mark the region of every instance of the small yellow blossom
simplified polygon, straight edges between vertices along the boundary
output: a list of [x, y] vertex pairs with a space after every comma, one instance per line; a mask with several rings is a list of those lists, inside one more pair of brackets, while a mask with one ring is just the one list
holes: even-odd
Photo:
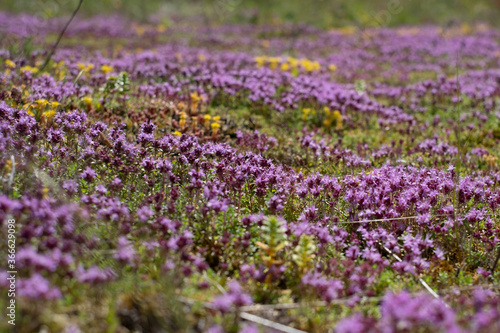
[[483, 157], [489, 167], [493, 167], [497, 164], [498, 160], [498, 157], [491, 155], [483, 155]]
[[342, 122], [342, 117], [341, 113], [337, 110], [336, 110], [332, 112], [331, 111], [328, 107], [324, 107], [325, 117], [323, 124], [324, 127], [330, 127], [334, 122], [336, 125], [336, 129], [341, 129], [343, 125]]
[[92, 64], [91, 63], [87, 64], [79, 62], [78, 61], [77, 66], [80, 71], [85, 70], [83, 71], [88, 72], [94, 68], [95, 66]]
[[306, 71], [310, 72], [319, 70], [321, 68], [320, 64], [316, 61], [311, 61], [307, 59], [302, 59], [300, 60], [300, 64]]
[[53, 65], [54, 68], [58, 68], [64, 66], [65, 63], [64, 60], [59, 61], [61, 62], [54, 62]]
[[269, 64], [270, 69], [274, 70], [277, 67], [279, 62], [280, 62], [280, 58], [278, 57], [270, 57], [268, 58]]
[[290, 67], [288, 63], [282, 63], [281, 66], [281, 70], [284, 71], [288, 71]]
[[84, 97], [83, 96], [82, 100], [86, 105], [88, 109], [90, 109], [92, 104], [92, 98], [88, 96]]
[[60, 103], [56, 101], [52, 101], [54, 102], [51, 102], [51, 106], [53, 110], [57, 109], [57, 108], [60, 104]]
[[172, 133], [175, 135], [180, 136], [183, 134], [181, 132], [177, 131], [176, 131]]
[[185, 103], [181, 102], [180, 101], [177, 105], [177, 108], [182, 111], [184, 111], [186, 107]]
[[102, 65], [101, 67], [101, 71], [106, 74], [107, 74], [113, 71], [115, 69], [111, 66], [107, 65]]
[[207, 114], [204, 117], [204, 124], [206, 128], [208, 128], [210, 124], [211, 116]]
[[194, 92], [190, 94], [191, 102], [192, 109], [194, 110], [198, 109], [198, 106], [201, 100], [202, 100], [202, 96], [201, 96], [196, 92]]
[[180, 112], [180, 119], [179, 124], [181, 128], [184, 128], [186, 124], [186, 120], [187, 116], [186, 113], [182, 112], [181, 114]]
[[46, 99], [40, 99], [35, 101], [36, 105], [36, 108], [41, 111], [42, 110], [44, 110], [49, 103]]
[[47, 111], [43, 113], [43, 117], [44, 115], [48, 121], [49, 120], [53, 118], [55, 116], [56, 112], [53, 110], [49, 111]]
[[337, 110], [333, 112], [333, 117], [336, 121], [336, 128], [338, 129], [342, 129], [343, 125], [341, 113]]
[[289, 57], [287, 58], [289, 59], [287, 59], [289, 63], [292, 68], [296, 68], [299, 64], [299, 60], [295, 58]]
[[217, 135], [218, 131], [220, 127], [220, 124], [216, 122], [213, 122], [211, 125], [212, 133], [213, 135]]
[[42, 190], [42, 195], [43, 199], [47, 199], [49, 196], [48, 197], [49, 189], [46, 187], [45, 186]]
[[34, 74], [38, 72], [39, 70], [38, 68], [29, 66], [24, 66], [20, 68], [21, 72], [30, 72]]
[[258, 67], [263, 67], [265, 65], [267, 58], [268, 57], [262, 56], [258, 56], [253, 59], [256, 61]]
[[[10, 159], [8, 159], [5, 164], [4, 167], [4, 174], [10, 174], [12, 170], [12, 160]], [[15, 163], [14, 166], [18, 164], [16, 163]]]
[[305, 121], [306, 121], [309, 115], [312, 111], [310, 108], [304, 108], [302, 111], [302, 120]]
[[194, 103], [198, 103], [201, 99], [201, 98], [198, 94], [197, 92], [194, 92], [190, 94], [191, 99]]
[[5, 63], [5, 65], [9, 68], [16, 68], [16, 64], [12, 61], [8, 59], [6, 59], [4, 63]]
[[335, 72], [337, 70], [337, 66], [333, 64], [330, 64], [329, 67], [328, 67], [331, 72]]

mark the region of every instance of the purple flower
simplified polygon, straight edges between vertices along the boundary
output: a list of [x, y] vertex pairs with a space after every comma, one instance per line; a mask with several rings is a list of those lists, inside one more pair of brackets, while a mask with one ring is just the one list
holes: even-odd
[[50, 283], [43, 277], [39, 274], [35, 273], [28, 279], [19, 279], [17, 283], [20, 296], [37, 300], [49, 300], [61, 298], [61, 293], [59, 289], [55, 287], [51, 287]]
[[81, 174], [80, 172], [80, 177], [86, 181], [88, 182], [92, 182], [95, 178], [96, 176], [96, 172], [92, 169], [89, 167], [87, 167]]
[[251, 296], [245, 293], [244, 292], [241, 287], [237, 281], [231, 281], [228, 286], [229, 286], [229, 290], [224, 294], [218, 297], [214, 298], [213, 303], [214, 307], [218, 310], [224, 313], [228, 312], [233, 306], [240, 307], [240, 306], [249, 305], [253, 303]]
[[116, 259], [127, 264], [132, 264], [135, 259], [136, 259], [136, 255], [135, 251], [133, 247], [128, 241], [125, 237], [120, 237], [118, 240], [117, 251], [114, 257]]
[[76, 193], [78, 189], [78, 184], [73, 180], [67, 180], [63, 182], [62, 188], [65, 189], [68, 194], [68, 195], [72, 195]]
[[142, 222], [144, 222], [148, 221], [151, 216], [153, 216], [154, 212], [147, 206], [144, 206], [139, 209], [138, 208], [137, 214], [139, 218]]
[[86, 271], [82, 269], [79, 273], [78, 281], [84, 283], [97, 284], [107, 282], [112, 280], [117, 276], [112, 270], [108, 268], [109, 269], [102, 270], [95, 266], [93, 266]]

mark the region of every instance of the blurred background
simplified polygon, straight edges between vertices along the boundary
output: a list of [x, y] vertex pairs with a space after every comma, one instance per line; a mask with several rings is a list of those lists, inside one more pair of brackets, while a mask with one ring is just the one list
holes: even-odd
[[[500, 25], [498, 18], [500, 13], [500, 0], [441, 0], [437, 1], [425, 0], [277, 0], [174, 0], [170, 1], [154, 0], [84, 0], [79, 15], [85, 16], [118, 13], [132, 19], [144, 21], [153, 19], [172, 23], [179, 19], [202, 19], [213, 24], [236, 23], [275, 24], [287, 22], [294, 23], [304, 23], [324, 28], [331, 28], [351, 25], [364, 26], [389, 26], [423, 24], [432, 24], [447, 25], [461, 23], [485, 22], [495, 26]], [[0, 11], [22, 12], [39, 15], [44, 18], [69, 15], [77, 5], [79, 0], [0, 0]]]

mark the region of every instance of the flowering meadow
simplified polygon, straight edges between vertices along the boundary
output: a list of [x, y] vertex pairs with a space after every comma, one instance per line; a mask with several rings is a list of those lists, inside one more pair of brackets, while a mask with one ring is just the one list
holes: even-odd
[[[75, 19], [46, 67], [47, 54], [67, 19], [41, 20], [34, 16], [0, 13], [0, 213], [2, 258], [7, 258], [7, 220], [16, 220], [16, 332], [324, 332], [349, 333], [463, 332], [500, 333], [500, 31], [484, 25], [467, 25], [321, 30], [307, 25], [207, 25], [202, 22], [138, 23], [114, 15]], [[6, 260], [2, 259], [0, 274], [1, 309], [6, 309], [8, 286]], [[2, 311], [1, 331], [13, 330]]]

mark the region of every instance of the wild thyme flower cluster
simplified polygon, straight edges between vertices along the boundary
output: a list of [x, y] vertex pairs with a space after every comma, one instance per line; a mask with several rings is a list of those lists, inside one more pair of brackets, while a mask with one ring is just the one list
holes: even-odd
[[[211, 28], [130, 23], [119, 17], [78, 19], [68, 32], [69, 38], [91, 42], [86, 46], [63, 43], [42, 72], [44, 38], [57, 32], [64, 20], [32, 21], [38, 35], [35, 49], [17, 53], [8, 41], [0, 41], [0, 222], [16, 219], [19, 304], [26, 316], [18, 324], [30, 332], [44, 326], [56, 331], [75, 327], [101, 332], [117, 325], [131, 331], [159, 331], [159, 327], [217, 332], [255, 332], [265, 328], [243, 323], [243, 313], [266, 317], [305, 331], [368, 332], [498, 332], [500, 323], [498, 291], [500, 244], [500, 170], [497, 162], [500, 136], [498, 31], [480, 25], [467, 30], [431, 27], [367, 30], [369, 35], [341, 30], [325, 32], [307, 26], [293, 45], [293, 56], [288, 55], [290, 26], [223, 26]], [[17, 43], [36, 34], [24, 23], [31, 18], [0, 13], [1, 31]], [[264, 314], [261, 305], [276, 306], [291, 302], [278, 314]], [[110, 41], [109, 49], [92, 43], [96, 36]], [[108, 310], [84, 316], [95, 305]], [[458, 65], [462, 70], [460, 76], [453, 76]], [[54, 319], [63, 313], [68, 322]], [[455, 64], [457, 51], [463, 58]]]

